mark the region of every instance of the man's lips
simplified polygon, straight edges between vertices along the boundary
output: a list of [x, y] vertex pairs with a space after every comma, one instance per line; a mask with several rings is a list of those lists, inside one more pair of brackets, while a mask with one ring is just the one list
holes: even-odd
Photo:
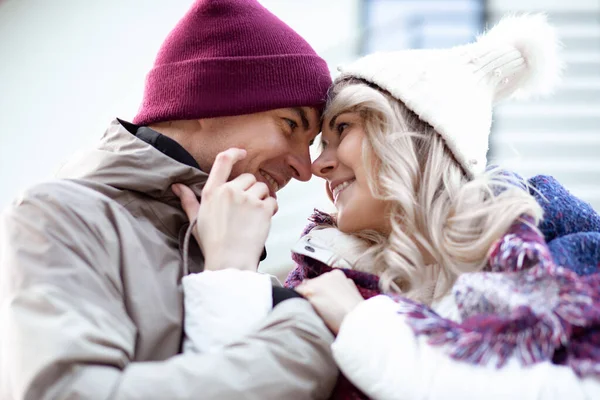
[[272, 197], [277, 198], [276, 193], [278, 191], [284, 186], [286, 182], [282, 182], [282, 181], [275, 178], [274, 176], [263, 170], [258, 171], [262, 177], [264, 177], [266, 182], [269, 187], [271, 194]]

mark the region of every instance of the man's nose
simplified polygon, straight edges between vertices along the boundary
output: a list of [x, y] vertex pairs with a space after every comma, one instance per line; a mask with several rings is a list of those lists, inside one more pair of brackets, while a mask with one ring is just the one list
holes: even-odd
[[311, 166], [310, 153], [308, 148], [299, 153], [291, 154], [288, 159], [288, 164], [292, 171], [292, 177], [300, 181], [309, 181], [312, 176], [311, 170]]

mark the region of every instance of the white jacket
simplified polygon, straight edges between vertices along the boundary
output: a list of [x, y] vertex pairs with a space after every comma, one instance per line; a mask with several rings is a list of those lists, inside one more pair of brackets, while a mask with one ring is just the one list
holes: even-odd
[[[429, 345], [425, 336], [416, 337], [402, 315], [398, 314], [398, 306], [390, 297], [380, 295], [363, 302], [345, 318], [340, 331], [332, 346], [334, 357], [341, 371], [362, 391], [373, 399], [415, 400], [462, 399], [535, 400], [563, 399], [567, 400], [600, 399], [600, 380], [593, 378], [579, 379], [570, 368], [546, 362], [523, 368], [516, 360], [511, 360], [502, 368], [478, 366], [454, 360], [447, 356], [442, 348]], [[332, 266], [352, 264], [352, 260], [341, 261], [335, 254], [338, 247], [346, 255], [351, 255], [349, 243], [355, 240], [326, 229], [312, 231], [294, 247], [294, 251], [315, 258]], [[460, 322], [460, 316], [452, 295], [448, 295], [432, 305], [433, 309], [443, 317]]]
[[[530, 367], [523, 367], [514, 359], [501, 369], [497, 369], [493, 366], [484, 367], [456, 361], [445, 355], [442, 348], [428, 345], [425, 337], [416, 337], [403, 316], [397, 313], [397, 304], [387, 296], [380, 295], [363, 302], [345, 318], [338, 335], [332, 346], [334, 357], [341, 371], [361, 390], [373, 399], [421, 399], [425, 400], [452, 399], [544, 400], [555, 399], [559, 400], [600, 399], [600, 380], [593, 378], [579, 379], [569, 367], [555, 365], [549, 362], [540, 363]], [[444, 316], [443, 306], [438, 305], [435, 309]]]

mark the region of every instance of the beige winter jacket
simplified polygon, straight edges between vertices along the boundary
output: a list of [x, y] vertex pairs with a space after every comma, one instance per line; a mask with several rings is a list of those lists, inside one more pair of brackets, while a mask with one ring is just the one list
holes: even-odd
[[[0, 400], [30, 399], [305, 399], [328, 398], [337, 377], [337, 369], [329, 351], [333, 337], [306, 301], [298, 299], [287, 300], [276, 307], [254, 332], [221, 351], [209, 354], [181, 354], [183, 308], [181, 287], [183, 248], [182, 243], [187, 220], [169, 186], [176, 182], [188, 184], [199, 195], [206, 178], [202, 172], [177, 162], [131, 134], [116, 121], [111, 125], [97, 148], [82, 154], [61, 169], [60, 180], [38, 185], [29, 190], [4, 212], [0, 221]], [[190, 271], [198, 270], [202, 261], [197, 246], [193, 242], [189, 252]]]

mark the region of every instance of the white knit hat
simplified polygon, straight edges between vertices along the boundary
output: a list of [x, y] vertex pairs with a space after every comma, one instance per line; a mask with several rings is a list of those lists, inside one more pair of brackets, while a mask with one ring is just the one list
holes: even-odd
[[522, 98], [551, 92], [559, 80], [562, 68], [558, 53], [560, 47], [555, 31], [547, 22], [545, 15], [507, 16], [474, 43], [445, 50], [409, 50], [371, 54], [339, 69], [341, 74], [336, 81], [353, 77], [370, 82], [387, 91], [394, 97], [401, 101], [424, 121], [431, 125], [443, 138], [457, 160], [469, 175], [473, 176], [484, 171], [487, 163], [486, 156], [492, 119], [492, 106], [500, 100], [513, 97]]

